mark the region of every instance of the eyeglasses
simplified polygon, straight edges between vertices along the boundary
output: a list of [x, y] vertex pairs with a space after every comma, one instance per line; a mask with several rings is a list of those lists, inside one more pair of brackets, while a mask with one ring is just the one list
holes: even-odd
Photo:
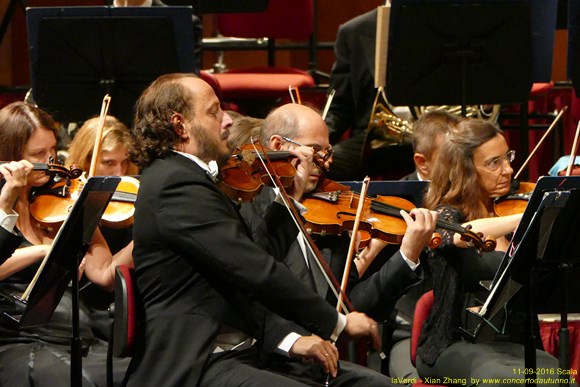
[[485, 167], [492, 171], [496, 171], [497, 170], [506, 162], [509, 164], [514, 161], [515, 157], [515, 150], [510, 150], [504, 155], [506, 156], [497, 157], [490, 160], [485, 163]]
[[305, 146], [313, 148], [314, 152], [317, 156], [320, 159], [325, 162], [329, 160], [333, 155], [334, 151], [332, 147], [330, 146], [324, 149], [320, 146], [315, 144], [316, 145], [305, 145], [298, 142], [285, 136], [281, 136], [284, 140], [290, 143], [294, 144], [298, 146]]

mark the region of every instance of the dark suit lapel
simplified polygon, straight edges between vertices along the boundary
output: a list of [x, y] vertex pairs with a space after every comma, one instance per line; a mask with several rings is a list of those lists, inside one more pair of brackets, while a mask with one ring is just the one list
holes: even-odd
[[364, 58], [367, 62], [367, 65], [370, 70], [371, 74], [371, 79], [374, 79], [375, 73], [375, 38], [374, 33], [372, 36], [364, 35], [359, 35], [359, 41], [361, 45], [364, 54]]
[[[321, 296], [322, 298], [326, 298], [329, 290], [329, 286], [327, 281], [316, 259], [311, 252], [308, 252], [307, 256], [313, 280], [316, 288], [317, 294]], [[321, 253], [329, 265], [330, 267], [330, 263], [332, 256], [326, 248]]]

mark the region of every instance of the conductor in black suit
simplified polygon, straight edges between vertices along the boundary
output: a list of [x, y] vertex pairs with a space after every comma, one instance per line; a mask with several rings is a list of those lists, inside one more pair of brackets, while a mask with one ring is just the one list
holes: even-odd
[[[137, 102], [132, 132], [135, 148], [132, 153], [133, 160], [143, 167], [139, 192], [135, 205], [134, 246], [133, 254], [137, 287], [144, 309], [143, 333], [126, 378], [128, 385], [200, 385], [204, 386], [253, 385], [304, 385], [285, 376], [261, 369], [263, 358], [274, 352], [303, 357], [320, 363], [330, 374], [335, 375], [338, 352], [330, 340], [342, 336], [367, 336], [378, 347], [378, 333], [375, 321], [360, 313], [340, 314], [296, 278], [289, 270], [270, 255], [284, 253], [297, 234], [284, 208], [275, 202], [267, 216], [271, 221], [271, 236], [262, 249], [251, 240], [234, 204], [218, 187], [214, 179], [217, 168], [230, 158], [227, 142], [231, 120], [221, 109], [219, 101], [209, 85], [192, 74], [169, 74], [160, 77], [145, 90]], [[312, 148], [304, 147], [293, 152], [299, 161], [291, 193], [297, 198], [302, 194], [312, 161]], [[292, 339], [292, 328], [269, 329], [271, 314], [268, 308], [285, 318], [292, 320], [314, 335]]]

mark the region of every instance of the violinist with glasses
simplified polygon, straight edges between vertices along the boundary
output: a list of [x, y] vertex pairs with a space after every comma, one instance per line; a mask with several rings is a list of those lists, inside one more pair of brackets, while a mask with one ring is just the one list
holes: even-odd
[[[417, 355], [417, 371], [421, 377], [439, 383], [447, 378], [464, 385], [476, 384], [477, 380], [497, 378], [498, 383], [488, 385], [503, 385], [503, 377], [511, 380], [525, 378], [524, 350], [523, 301], [521, 291], [508, 303], [504, 312], [499, 314], [499, 321], [492, 321], [496, 327], [506, 327], [491, 338], [475, 343], [466, 340], [460, 333], [460, 328], [470, 330], [480, 321], [469, 318], [466, 308], [475, 305], [475, 300], [486, 296], [480, 284], [481, 280], [492, 280], [508, 247], [510, 238], [521, 218], [521, 214], [497, 217], [494, 212], [494, 199], [508, 193], [513, 172], [511, 165], [516, 153], [510, 150], [502, 132], [496, 124], [476, 119], [466, 119], [451, 127], [440, 150], [436, 165], [432, 172], [430, 186], [425, 198], [425, 205], [439, 213], [440, 219], [472, 226], [472, 231], [495, 238], [497, 242], [495, 251], [478, 253], [471, 243], [461, 240], [460, 236], [445, 230], [438, 230], [443, 239], [442, 245], [430, 250], [427, 260], [432, 274], [435, 299], [433, 309], [424, 324], [419, 340]], [[537, 368], [544, 371], [536, 376], [540, 379], [557, 378], [558, 360], [538, 348], [536, 352]], [[543, 380], [543, 383], [558, 383], [553, 380]]]
[[[387, 244], [379, 239], [371, 239], [369, 245], [357, 254], [348, 276], [347, 294], [355, 309], [381, 321], [389, 318], [398, 299], [411, 287], [418, 284], [424, 278], [420, 263], [420, 255], [432, 236], [435, 226], [437, 215], [424, 209], [413, 209], [411, 215], [404, 214], [407, 227], [400, 248], [390, 257], [380, 257], [382, 264], [370, 273], [364, 274]], [[332, 148], [329, 143], [328, 129], [320, 114], [307, 106], [296, 104], [286, 104], [272, 111], [264, 121], [259, 141], [272, 151], [287, 151], [300, 146], [312, 147], [316, 161], [312, 167], [305, 195], [314, 194], [325, 179], [324, 175], [332, 163]], [[336, 305], [337, 300], [317, 263], [314, 256], [305, 246], [306, 240], [300, 234], [285, 256], [280, 258], [293, 272], [299, 278], [332, 304]], [[314, 236], [314, 241], [338, 282], [343, 277], [350, 240], [349, 234], [337, 235]], [[275, 195], [272, 189], [265, 187], [254, 202], [242, 204], [242, 214], [248, 222], [256, 240], [268, 231], [263, 222], [265, 208], [274, 200]]]
[[[16, 330], [4, 323], [0, 323], [0, 364], [11, 364], [10, 368], [4, 367], [0, 372], [0, 385], [22, 385], [27, 382], [35, 386], [47, 381], [56, 385], [64, 385], [70, 382], [69, 352], [70, 347], [71, 295], [67, 290], [47, 326]], [[47, 253], [60, 225], [47, 225], [46, 219], [35, 219], [30, 212], [31, 200], [38, 200], [40, 196], [31, 199], [30, 193], [50, 182], [51, 178], [46, 172], [34, 170], [28, 173], [25, 186], [21, 188], [13, 209], [19, 214], [16, 225], [23, 238], [22, 243], [0, 267], [0, 291], [5, 295], [0, 302], [0, 311], [14, 314], [19, 307], [8, 294], [22, 293], [33, 277]], [[47, 113], [32, 105], [22, 102], [15, 102], [0, 109], [0, 160], [26, 160], [31, 163], [46, 163], [56, 157], [57, 135], [57, 125]], [[115, 264], [131, 262], [130, 252], [122, 251], [113, 257], [98, 229], [85, 256], [85, 274], [95, 283], [112, 289]], [[106, 344], [95, 338], [87, 323], [88, 319], [81, 307], [81, 335], [86, 346], [86, 356], [83, 360], [83, 375], [85, 382], [106, 385]], [[124, 360], [120, 360], [115, 368], [117, 381], [122, 377]]]
[[[404, 216], [408, 226], [400, 249], [395, 256], [388, 260], [384, 267], [364, 281], [359, 280], [386, 243], [378, 239], [372, 239], [369, 245], [355, 259], [356, 270], [352, 269], [349, 293], [355, 309], [367, 313], [377, 319], [381, 319], [388, 315], [397, 299], [404, 290], [420, 281], [421, 271], [415, 272], [419, 265], [419, 256], [431, 238], [437, 217], [435, 213], [422, 209], [414, 209], [412, 218], [405, 212]], [[269, 114], [263, 125], [260, 140], [266, 147], [275, 151], [291, 150], [299, 146], [313, 147], [314, 155], [319, 160], [312, 167], [305, 193], [314, 193], [332, 162], [332, 149], [329, 143], [328, 128], [318, 113], [307, 106], [295, 104], [287, 104], [276, 109]], [[316, 243], [334, 269], [336, 277], [342, 278], [349, 238], [339, 235], [316, 238]], [[305, 258], [300, 245], [304, 241], [297, 241], [284, 259], [291, 268], [296, 267], [295, 274], [300, 274], [305, 266], [314, 271], [306, 277], [314, 276], [315, 287], [324, 298], [331, 294], [328, 285], [320, 277], [316, 263], [308, 261], [314, 259], [309, 253]], [[248, 219], [256, 238], [265, 231], [260, 225], [263, 214], [259, 208], [272, 201], [274, 195], [272, 190], [264, 189], [257, 200], [242, 206], [242, 213]]]

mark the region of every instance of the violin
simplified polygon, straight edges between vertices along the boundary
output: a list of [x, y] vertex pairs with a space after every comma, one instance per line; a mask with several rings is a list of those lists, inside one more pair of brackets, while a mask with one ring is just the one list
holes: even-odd
[[[303, 215], [306, 221], [306, 229], [313, 233], [322, 235], [331, 234], [339, 234], [346, 230], [350, 230], [355, 215], [354, 210], [357, 206], [360, 199], [359, 195], [350, 191], [317, 192], [301, 202], [308, 209]], [[400, 214], [400, 210], [410, 211], [415, 208], [414, 204], [403, 198], [379, 195], [375, 198], [364, 197], [364, 218], [361, 222], [360, 228], [369, 233], [372, 238], [377, 238], [389, 243], [400, 244], [406, 231], [407, 225]], [[472, 231], [468, 228], [456, 224], [438, 220], [436, 227], [459, 233], [462, 240], [473, 243], [481, 251], [493, 251], [496, 245], [494, 238], [485, 238], [481, 235]], [[440, 235], [435, 234], [428, 246], [432, 248], [439, 246], [442, 241]]]
[[494, 211], [497, 216], [507, 216], [517, 214], [522, 214], [526, 208], [530, 197], [534, 189], [536, 184], [531, 182], [519, 182], [516, 180], [512, 180], [512, 186], [508, 194], [494, 200]]
[[121, 181], [117, 187], [110, 200], [101, 219], [102, 224], [109, 228], [118, 229], [126, 228], [132, 226], [134, 219], [134, 214], [135, 210], [134, 205], [136, 199], [140, 184], [136, 178], [129, 176], [122, 176]]
[[56, 176], [43, 186], [33, 189], [30, 194], [30, 215], [44, 227], [51, 228], [51, 225], [61, 223], [65, 220], [69, 213], [76, 198], [73, 198], [73, 193], [78, 193], [78, 181], [83, 171], [77, 168], [71, 168], [68, 174], [63, 175], [63, 167], [66, 171], [65, 167], [60, 166], [55, 170]]
[[[45, 173], [53, 178], [58, 177], [63, 178], [67, 178], [76, 179], [82, 174], [82, 170], [73, 166], [70, 169], [60, 164], [48, 163], [32, 163], [34, 171], [44, 171]], [[0, 161], [0, 164], [4, 164], [9, 163], [9, 161]]]
[[[270, 176], [274, 175], [278, 176], [284, 188], [288, 188], [291, 185], [296, 174], [296, 169], [289, 159], [294, 157], [290, 152], [284, 151], [272, 151], [262, 147], [263, 151], [257, 151], [252, 144], [246, 144], [235, 151], [226, 164], [220, 170], [218, 185], [226, 195], [236, 202], [247, 202], [253, 200], [260, 192], [264, 185], [272, 186], [273, 184]], [[264, 156], [268, 156], [269, 162], [264, 164], [260, 161], [264, 159]]]

